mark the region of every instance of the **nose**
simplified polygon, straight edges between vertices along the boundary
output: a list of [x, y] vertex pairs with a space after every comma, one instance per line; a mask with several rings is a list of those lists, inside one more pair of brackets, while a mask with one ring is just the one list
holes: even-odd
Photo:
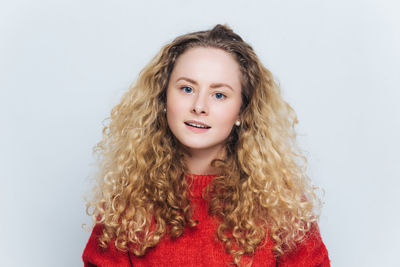
[[200, 115], [201, 114], [208, 114], [208, 104], [206, 99], [207, 95], [205, 94], [197, 94], [195, 97], [195, 98], [192, 105], [192, 112]]

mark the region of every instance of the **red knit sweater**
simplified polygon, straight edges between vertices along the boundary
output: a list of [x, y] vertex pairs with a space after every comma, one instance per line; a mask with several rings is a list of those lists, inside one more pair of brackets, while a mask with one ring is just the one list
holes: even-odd
[[[215, 234], [218, 224], [208, 213], [208, 203], [201, 197], [202, 189], [215, 177], [212, 175], [194, 175], [195, 178], [191, 188], [192, 194], [191, 202], [194, 206], [194, 211], [193, 218], [198, 220], [199, 224], [193, 228], [187, 228], [182, 236], [174, 240], [167, 238], [163, 239], [157, 246], [151, 249], [142, 257], [135, 257], [132, 253], [122, 252], [116, 249], [112, 241], [106, 249], [99, 248], [98, 237], [102, 233], [103, 225], [96, 225], [83, 253], [84, 267], [117, 267], [172, 266], [176, 267], [183, 266], [201, 267], [210, 266], [216, 267], [228, 266], [232, 261], [232, 256], [226, 252], [221, 241], [216, 240]], [[273, 267], [279, 266], [284, 267], [292, 266], [305, 267], [326, 267], [330, 266], [327, 250], [322, 242], [317, 226], [309, 234], [306, 240], [300, 244], [296, 250], [278, 259], [275, 258], [272, 252], [273, 242], [270, 238], [264, 246], [260, 247], [255, 253], [252, 259], [247, 256], [242, 257], [241, 263], [247, 263], [252, 262], [251, 266], [256, 267], [258, 266]]]

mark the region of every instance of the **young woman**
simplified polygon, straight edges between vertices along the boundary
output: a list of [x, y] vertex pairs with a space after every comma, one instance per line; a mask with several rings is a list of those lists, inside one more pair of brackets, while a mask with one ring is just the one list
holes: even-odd
[[262, 65], [251, 47], [227, 26], [219, 25], [210, 30], [191, 33], [178, 37], [171, 43], [164, 46], [159, 53], [142, 71], [136, 83], [122, 98], [121, 102], [112, 110], [110, 122], [103, 130], [103, 139], [95, 148], [101, 160], [97, 193], [88, 206], [94, 219], [95, 226], [83, 254], [85, 267], [94, 266], [226, 266], [230, 264], [241, 266], [329, 266], [328, 253], [321, 239], [317, 225], [319, 201], [304, 171], [305, 160], [296, 148], [294, 125], [297, 121], [294, 111], [281, 97], [280, 90], [269, 71]]

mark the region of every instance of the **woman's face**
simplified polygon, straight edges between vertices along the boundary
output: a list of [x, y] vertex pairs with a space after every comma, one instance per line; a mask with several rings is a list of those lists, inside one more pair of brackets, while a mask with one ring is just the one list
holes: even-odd
[[239, 120], [239, 113], [242, 101], [241, 94], [240, 67], [233, 57], [222, 49], [198, 47], [189, 49], [179, 56], [170, 77], [167, 90], [167, 119], [169, 127], [176, 138], [187, 148], [192, 152], [199, 151], [214, 153], [218, 153], [223, 150], [227, 139], [236, 121]]

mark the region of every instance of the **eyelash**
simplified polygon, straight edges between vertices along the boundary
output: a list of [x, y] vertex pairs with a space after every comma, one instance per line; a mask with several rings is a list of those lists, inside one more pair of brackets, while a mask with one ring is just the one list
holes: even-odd
[[[187, 86], [183, 86], [182, 88], [181, 86], [181, 90], [182, 90], [186, 93], [188, 94], [193, 92], [193, 90], [191, 87]], [[226, 98], [227, 96], [224, 94], [220, 92], [218, 92], [213, 95], [221, 95], [224, 97], [222, 98], [217, 98], [218, 100], [222, 100]], [[184, 89], [189, 88], [192, 90], [191, 92], [188, 92]]]
[[[185, 88], [188, 88], [191, 89], [193, 91], [193, 89], [191, 87], [188, 87], [188, 86], [183, 86], [183, 87], [181, 87], [181, 90], [183, 90], [185, 93], [189, 93], [189, 92], [186, 92]], [[191, 93], [191, 92], [190, 93]]]
[[227, 96], [225, 94], [218, 92], [213, 95], [217, 95], [218, 94], [223, 96], [223, 98], [217, 98], [218, 100], [222, 100], [226, 98]]

